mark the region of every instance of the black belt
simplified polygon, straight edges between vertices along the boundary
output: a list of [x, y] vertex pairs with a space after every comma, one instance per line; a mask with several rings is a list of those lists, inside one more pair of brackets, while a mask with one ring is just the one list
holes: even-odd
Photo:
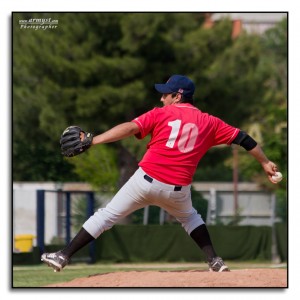
[[[152, 178], [146, 174], [145, 173], [144, 178], [145, 180], [151, 183], [153, 182], [153, 178]], [[182, 187], [183, 186], [174, 186], [174, 191], [181, 191]]]

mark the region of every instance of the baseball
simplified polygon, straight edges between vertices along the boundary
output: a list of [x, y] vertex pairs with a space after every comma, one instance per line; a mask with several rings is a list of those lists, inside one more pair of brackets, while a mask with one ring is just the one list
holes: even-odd
[[281, 173], [282, 172], [276, 172], [276, 174], [272, 176], [272, 180], [277, 183], [281, 181], [283, 177]]

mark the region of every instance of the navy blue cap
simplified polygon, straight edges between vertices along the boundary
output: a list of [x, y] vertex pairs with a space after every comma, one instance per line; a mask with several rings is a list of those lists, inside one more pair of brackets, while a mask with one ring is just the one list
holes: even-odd
[[155, 89], [159, 92], [163, 94], [168, 94], [172, 93], [177, 92], [182, 94], [188, 98], [192, 98], [195, 90], [195, 86], [193, 82], [188, 77], [181, 75], [172, 75], [169, 79], [165, 84], [155, 84]]

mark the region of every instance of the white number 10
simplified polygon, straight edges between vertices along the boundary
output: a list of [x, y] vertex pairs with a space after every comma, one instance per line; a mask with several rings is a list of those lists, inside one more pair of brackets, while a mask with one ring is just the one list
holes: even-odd
[[[189, 152], [193, 150], [197, 139], [198, 133], [198, 129], [196, 125], [192, 123], [187, 123], [183, 126], [181, 135], [178, 141], [178, 147], [179, 151], [185, 153]], [[169, 138], [166, 144], [167, 147], [172, 148], [173, 148], [179, 133], [182, 121], [178, 119], [167, 123], [172, 128], [171, 131]]]

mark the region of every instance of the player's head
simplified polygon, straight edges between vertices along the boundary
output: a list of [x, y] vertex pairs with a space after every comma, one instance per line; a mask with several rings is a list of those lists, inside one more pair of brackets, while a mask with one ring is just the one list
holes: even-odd
[[171, 94], [173, 98], [179, 94], [180, 94], [180, 100], [177, 102], [185, 103], [189, 103], [193, 104], [193, 97], [195, 89], [195, 86], [192, 80], [191, 81], [188, 77], [181, 75], [172, 75], [165, 84], [155, 84], [155, 89], [159, 92], [165, 95]]

